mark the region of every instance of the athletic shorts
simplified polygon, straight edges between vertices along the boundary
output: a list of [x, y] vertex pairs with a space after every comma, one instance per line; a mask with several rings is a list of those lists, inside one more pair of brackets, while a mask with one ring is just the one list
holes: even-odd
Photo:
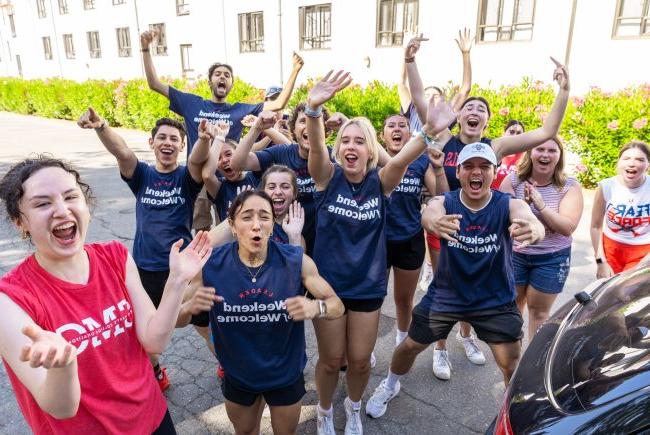
[[426, 238], [427, 244], [429, 248], [436, 251], [440, 251], [440, 238], [434, 234], [432, 233], [427, 232]]
[[650, 244], [638, 245], [630, 245], [621, 243], [611, 239], [603, 234], [602, 239], [604, 253], [607, 261], [614, 273], [618, 273], [636, 266], [643, 257], [650, 252]]
[[514, 301], [507, 304], [489, 309], [471, 312], [459, 312], [455, 313], [445, 312], [435, 312], [423, 307], [421, 302], [412, 310], [412, 319], [408, 334], [411, 339], [419, 343], [427, 345], [442, 339], [446, 339], [455, 324], [461, 320], [471, 325], [479, 339], [487, 343], [508, 343], [518, 341], [522, 338], [523, 319]]
[[571, 254], [571, 248], [569, 247], [555, 252], [543, 254], [532, 255], [513, 252], [513, 261], [515, 281], [516, 285], [530, 285], [540, 292], [551, 294], [557, 294], [562, 291], [568, 276], [570, 270]]
[[[138, 267], [139, 276], [143, 286], [156, 308], [159, 306], [169, 273], [169, 270], [159, 271], [147, 271]], [[209, 316], [207, 311], [191, 317], [190, 323], [196, 326], [203, 327], [207, 327], [209, 323]]]
[[360, 312], [373, 312], [381, 308], [381, 307], [385, 298], [381, 298], [365, 299], [358, 299], [340, 298], [345, 308], [345, 314], [349, 311]]
[[394, 267], [405, 270], [416, 270], [422, 267], [425, 255], [424, 232], [419, 230], [418, 233], [409, 239], [402, 241], [387, 241], [387, 268]]
[[269, 406], [288, 406], [299, 402], [306, 393], [303, 373], [300, 378], [290, 385], [278, 389], [259, 392], [252, 392], [236, 387], [226, 372], [221, 384], [222, 393], [225, 399], [242, 406], [252, 406], [259, 396], [261, 395]]
[[169, 410], [167, 410], [159, 426], [151, 435], [176, 435], [175, 427], [173, 421], [169, 412]]

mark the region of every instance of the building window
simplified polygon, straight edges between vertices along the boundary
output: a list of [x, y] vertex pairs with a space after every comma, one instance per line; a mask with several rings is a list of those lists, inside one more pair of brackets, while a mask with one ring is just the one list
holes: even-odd
[[151, 55], [162, 55], [167, 56], [166, 28], [164, 23], [157, 23], [149, 25], [149, 30], [155, 32], [155, 36], [152, 42], [151, 47]]
[[91, 58], [101, 58], [101, 49], [99, 35], [99, 31], [88, 31], [87, 34], [87, 38], [89, 53]]
[[300, 23], [300, 50], [319, 49], [326, 49], [330, 48], [331, 36], [331, 4], [320, 4], [322, 5], [305, 6], [299, 8]]
[[187, 0], [176, 0], [176, 11], [178, 16], [187, 15], [189, 15], [190, 11], [189, 10], [189, 1]]
[[479, 9], [479, 27], [477, 32], [478, 40], [484, 42], [524, 40], [531, 40], [532, 38], [534, 20], [535, 0], [480, 0]]
[[191, 44], [181, 44], [180, 47], [181, 52], [182, 72], [183, 76], [190, 72], [194, 72], [190, 62], [190, 54], [192, 46]]
[[44, 0], [36, 0], [36, 4], [37, 8], [38, 18], [45, 18], [46, 16], [46, 11], [45, 7]]
[[264, 38], [263, 11], [254, 12], [238, 14], [239, 28], [240, 52], [264, 52]]
[[117, 28], [116, 30], [118, 46], [118, 53], [119, 57], [131, 57], [131, 52], [130, 33], [128, 27], [121, 28]]
[[418, 0], [378, 0], [377, 31], [376, 46], [402, 46], [405, 33], [416, 33], [418, 24]]
[[46, 60], [51, 60], [52, 58], [52, 53], [50, 37], [48, 36], [46, 37], [42, 37], [43, 48], [44, 52], [44, 56]]
[[66, 58], [69, 59], [74, 59], [75, 57], [75, 53], [73, 39], [73, 35], [71, 34], [64, 34], [63, 37], [63, 41], [65, 50]]
[[83, 0], [83, 5], [85, 10], [95, 9], [95, 0]]
[[618, 0], [617, 5], [615, 21], [614, 22], [613, 37], [617, 38], [642, 37], [650, 37], [650, 0]]
[[112, 0], [112, 4], [114, 5], [118, 5], [125, 4], [126, 2], [126, 0]]
[[10, 14], [8, 14], [8, 16], [12, 37], [16, 37], [16, 31], [15, 27], [14, 14], [12, 13]]
[[58, 0], [59, 10], [60, 15], [68, 14], [69, 12], [67, 0]]

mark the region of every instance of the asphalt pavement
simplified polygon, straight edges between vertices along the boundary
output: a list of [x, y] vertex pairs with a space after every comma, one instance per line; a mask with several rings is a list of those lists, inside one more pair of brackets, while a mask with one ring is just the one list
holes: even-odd
[[[441, 381], [432, 376], [432, 348], [419, 356], [411, 372], [401, 380], [401, 393], [391, 403], [385, 417], [375, 420], [362, 416], [365, 434], [482, 434], [498, 411], [504, 389], [501, 375], [486, 344], [480, 344], [488, 359], [485, 366], [474, 366], [464, 355], [462, 346], [454, 338], [455, 330], [447, 341], [453, 370], [451, 380]], [[114, 159], [103, 147], [92, 131], [79, 129], [73, 122], [18, 115], [0, 111], [0, 175], [4, 174], [12, 163], [31, 154], [46, 152], [72, 162], [92, 188], [95, 198], [87, 242], [119, 240], [131, 248], [135, 226], [135, 202], [132, 194], [120, 177]], [[216, 374], [216, 363], [203, 341], [192, 328], [176, 329], [170, 345], [161, 358], [162, 365], [167, 367], [172, 386], [165, 394], [177, 431], [181, 434], [232, 433]], [[556, 308], [593, 280], [595, 273], [590, 246], [588, 224], [593, 192], [585, 191], [585, 212], [574, 237], [571, 272], [564, 291], [555, 303]], [[386, 374], [394, 346], [395, 312], [391, 286], [383, 307], [375, 353], [378, 361], [371, 375], [364, 402]], [[312, 325], [307, 321], [307, 352], [309, 359], [305, 373], [307, 394], [304, 398], [299, 433], [316, 434], [315, 417], [316, 394], [314, 380], [314, 365], [318, 356]], [[17, 434], [30, 433], [18, 407], [4, 368], [0, 366], [0, 433]], [[0, 274], [4, 274], [31, 252], [31, 246], [20, 239], [19, 234], [7, 220], [4, 213], [0, 213]], [[153, 155], [148, 146], [146, 132], [118, 129], [140, 159], [153, 162]], [[341, 377], [334, 403], [336, 432], [343, 432], [345, 421], [343, 406], [345, 377]], [[272, 433], [269, 418], [263, 417], [263, 433]], [[416, 300], [425, 294], [418, 290]]]

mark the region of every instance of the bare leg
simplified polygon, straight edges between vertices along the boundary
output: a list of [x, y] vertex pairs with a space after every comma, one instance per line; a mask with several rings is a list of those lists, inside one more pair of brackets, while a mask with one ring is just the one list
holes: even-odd
[[411, 312], [413, 308], [413, 300], [421, 269], [411, 270], [406, 270], [394, 267], [393, 269], [394, 283], [394, 296], [396, 308], [397, 325], [398, 331], [408, 331], [411, 318]]
[[394, 350], [391, 364], [390, 371], [398, 375], [404, 375], [410, 370], [417, 356], [428, 347], [428, 345], [419, 343], [413, 340], [409, 336]]
[[528, 285], [526, 293], [526, 300], [528, 307], [529, 314], [528, 325], [528, 338], [529, 342], [532, 340], [540, 326], [549, 318], [550, 310], [558, 294], [550, 294], [541, 292], [530, 285]]
[[264, 406], [264, 402], [262, 396], [259, 396], [251, 406], [245, 406], [226, 400], [225, 404], [228, 417], [233, 425], [236, 435], [256, 435], [260, 433], [260, 425], [261, 417]]
[[338, 382], [340, 368], [344, 361], [345, 348], [346, 344], [346, 327], [349, 316], [345, 315], [340, 318], [332, 320], [318, 319], [313, 320], [318, 346], [319, 357], [315, 368], [316, 386], [319, 399], [319, 403], [322, 409], [330, 409], [332, 402], [332, 398]]
[[302, 401], [300, 401], [292, 405], [284, 406], [270, 406], [271, 418], [271, 422], [274, 435], [293, 435], [297, 432], [297, 427], [299, 423]]
[[347, 328], [347, 347], [348, 369], [346, 374], [348, 395], [352, 401], [356, 402], [360, 401], [366, 388], [370, 372], [370, 356], [376, 342], [380, 313], [380, 309], [373, 312], [359, 312], [349, 311], [347, 317], [348, 317]]
[[507, 387], [519, 361], [521, 352], [521, 341], [514, 341], [516, 342], [502, 343], [495, 343], [489, 344], [496, 362], [503, 374], [505, 386]]

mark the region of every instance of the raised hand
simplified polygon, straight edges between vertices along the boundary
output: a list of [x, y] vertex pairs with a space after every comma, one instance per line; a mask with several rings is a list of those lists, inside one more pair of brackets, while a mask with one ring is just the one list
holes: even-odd
[[423, 36], [422, 32], [420, 35], [410, 39], [405, 48], [405, 59], [413, 59], [420, 48], [421, 42], [429, 40]]
[[546, 205], [544, 201], [542, 196], [537, 189], [536, 182], [530, 183], [526, 181], [524, 185], [524, 199], [527, 203], [532, 204], [536, 207], [538, 211], [541, 211]]
[[432, 224], [434, 230], [438, 233], [439, 237], [453, 242], [459, 242], [453, 237], [460, 229], [460, 220], [462, 219], [462, 215], [458, 214], [453, 214], [451, 215], [443, 215], [433, 220]]
[[429, 160], [433, 168], [436, 169], [442, 168], [444, 164], [444, 158], [445, 154], [439, 150], [432, 148], [428, 148], [428, 154]]
[[[423, 126], [424, 132], [431, 136], [434, 136], [443, 131], [456, 119], [457, 115], [452, 106], [447, 100], [443, 93], [436, 104], [436, 96], [432, 96], [428, 103], [428, 107], [425, 126]], [[453, 101], [452, 97], [449, 101]]]
[[303, 58], [294, 51], [292, 57], [292, 61], [293, 69], [295, 70], [299, 70], [304, 66], [304, 62]]
[[459, 30], [458, 34], [458, 38], [455, 40], [462, 54], [467, 53], [471, 51], [473, 40], [471, 36], [471, 31], [467, 28], [462, 29], [464, 30]]
[[257, 117], [255, 115], [249, 114], [245, 116], [244, 116], [241, 121], [241, 124], [246, 127], [252, 127], [255, 123], [257, 119]]
[[304, 215], [304, 211], [302, 207], [298, 201], [294, 201], [289, 207], [289, 209], [285, 217], [282, 222], [282, 227], [285, 232], [288, 235], [300, 236], [304, 225], [305, 220]]
[[342, 112], [336, 112], [330, 115], [325, 123], [325, 126], [328, 131], [338, 131], [340, 128], [348, 119]]
[[285, 302], [287, 311], [294, 321], [306, 320], [315, 318], [319, 314], [318, 301], [309, 299], [303, 296], [297, 296], [287, 299]]
[[92, 107], [89, 107], [87, 111], [83, 113], [77, 122], [78, 126], [85, 129], [95, 129], [100, 128], [104, 125], [105, 121], [96, 113]]
[[570, 89], [569, 74], [567, 68], [557, 60], [551, 56], [550, 58], [555, 65], [555, 69], [553, 73], [553, 80], [557, 82], [561, 90], [569, 91]]
[[509, 231], [512, 238], [521, 244], [521, 249], [539, 241], [545, 234], [539, 232], [538, 226], [533, 226], [528, 220], [516, 218], [512, 220]]
[[189, 300], [184, 303], [186, 311], [193, 315], [197, 315], [203, 312], [211, 310], [215, 302], [223, 302], [223, 297], [216, 295], [215, 289], [212, 287], [199, 286], [194, 292]]
[[215, 134], [215, 126], [211, 122], [206, 119], [201, 119], [198, 126], [198, 137], [199, 139], [211, 141], [214, 140]]
[[291, 132], [288, 125], [287, 120], [283, 119], [278, 119], [274, 125], [273, 128], [289, 139], [292, 137]]
[[352, 81], [349, 72], [345, 72], [341, 70], [332, 76], [333, 71], [329, 71], [326, 76], [317, 83], [309, 92], [307, 104], [310, 108], [314, 109], [322, 105], [334, 97], [336, 93], [349, 85]]
[[143, 49], [147, 49], [153, 41], [158, 35], [158, 32], [155, 30], [151, 30], [149, 31], [145, 31], [141, 33], [140, 38], [141, 48]]
[[215, 138], [220, 138], [224, 141], [229, 132], [230, 128], [230, 122], [228, 121], [222, 120], [218, 120], [214, 126]]
[[43, 330], [38, 325], [32, 324], [22, 328], [22, 333], [32, 341], [32, 344], [24, 346], [20, 351], [19, 359], [24, 362], [28, 362], [32, 368], [41, 367], [46, 369], [61, 368], [70, 365], [76, 358], [76, 348], [65, 340], [62, 336], [53, 332]]
[[278, 114], [273, 111], [266, 110], [260, 113], [255, 122], [255, 127], [261, 130], [265, 130], [273, 127], [278, 118]]
[[182, 281], [190, 281], [200, 271], [211, 255], [212, 249], [209, 244], [208, 235], [208, 231], [199, 231], [187, 247], [181, 251], [180, 250], [183, 244], [183, 240], [181, 239], [172, 245], [170, 253], [170, 277], [174, 276]]

